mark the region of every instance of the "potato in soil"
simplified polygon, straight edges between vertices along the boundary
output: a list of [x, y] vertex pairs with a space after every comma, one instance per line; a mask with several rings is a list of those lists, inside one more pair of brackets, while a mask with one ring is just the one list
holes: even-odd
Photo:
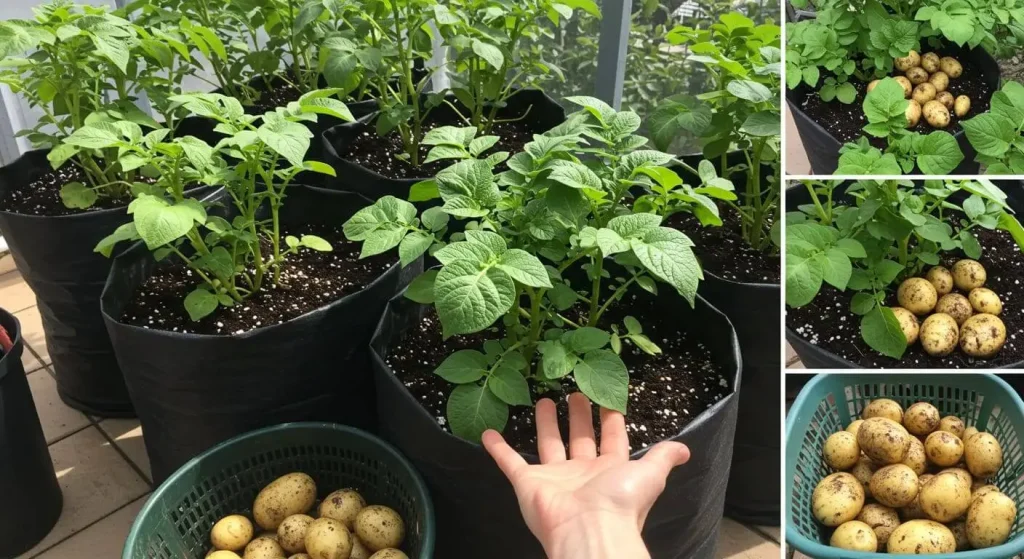
[[959, 338], [959, 329], [955, 320], [949, 314], [937, 313], [927, 317], [922, 325], [919, 339], [925, 352], [933, 356], [944, 356], [950, 354], [956, 349]]
[[912, 345], [918, 340], [920, 330], [920, 326], [917, 317], [909, 311], [901, 307], [890, 307], [899, 323], [902, 332], [907, 342], [907, 346]]
[[935, 313], [942, 313], [950, 315], [956, 322], [958, 326], [962, 325], [965, 321], [973, 315], [973, 308], [967, 297], [958, 293], [949, 293], [941, 297], [935, 307]]
[[[926, 274], [925, 278], [932, 284], [939, 296], [945, 295], [951, 292], [953, 287], [953, 277], [951, 272], [946, 268], [942, 266], [933, 266]], [[950, 107], [952, 107], [952, 98], [950, 95]]]
[[1002, 312], [1003, 305], [998, 295], [993, 291], [987, 288], [981, 287], [969, 291], [968, 299], [974, 311], [978, 313], [998, 315]]
[[969, 292], [973, 289], [983, 286], [987, 280], [987, 273], [985, 269], [979, 262], [969, 259], [961, 259], [954, 264], [952, 270], [955, 286], [962, 291]]
[[982, 358], [989, 358], [995, 356], [1002, 348], [1006, 340], [1006, 329], [1002, 320], [991, 314], [976, 314], [966, 321], [961, 328], [960, 337], [960, 346], [963, 352], [973, 357]]
[[929, 313], [934, 309], [937, 302], [938, 296], [936, 289], [929, 281], [923, 278], [909, 278], [901, 283], [897, 291], [897, 299], [900, 306], [919, 316], [925, 315]]

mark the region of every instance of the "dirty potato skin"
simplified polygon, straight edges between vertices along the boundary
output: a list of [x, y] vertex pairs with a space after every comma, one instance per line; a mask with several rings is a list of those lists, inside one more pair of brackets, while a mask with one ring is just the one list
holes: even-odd
[[924, 444], [917, 437], [911, 437], [911, 445], [906, 456], [902, 462], [913, 470], [916, 475], [920, 476], [926, 472], [928, 466]]
[[950, 315], [942, 313], [936, 313], [927, 317], [921, 326], [920, 341], [925, 352], [933, 356], [944, 356], [950, 354], [957, 346], [959, 339], [959, 329], [955, 320]]
[[940, 297], [951, 292], [953, 287], [953, 277], [951, 272], [946, 268], [942, 266], [935, 266], [930, 268], [925, 277], [933, 286]]
[[902, 521], [905, 521], [917, 519], [926, 519], [928, 518], [921, 507], [920, 502], [920, 490], [928, 480], [932, 479], [935, 476], [931, 474], [926, 474], [919, 476], [918, 481], [919, 490], [917, 498], [912, 501], [909, 505], [899, 509], [899, 514]]
[[875, 503], [865, 504], [856, 520], [864, 523], [871, 527], [875, 534], [877, 542], [876, 551], [885, 552], [886, 544], [891, 534], [900, 524], [900, 520], [898, 514], [894, 509]]
[[913, 86], [910, 81], [904, 76], [898, 76], [894, 78], [901, 86], [904, 90], [904, 98], [910, 98], [912, 93]]
[[983, 266], [977, 261], [969, 259], [961, 259], [954, 264], [952, 271], [954, 279], [954, 283], [957, 288], [967, 292], [984, 285], [987, 280], [987, 273]]
[[921, 487], [919, 501], [922, 509], [930, 519], [940, 522], [950, 522], [962, 516], [967, 510], [971, 503], [970, 485], [965, 483], [954, 472], [946, 472], [936, 475]]
[[955, 551], [955, 539], [952, 533], [945, 525], [929, 520], [912, 520], [900, 525], [889, 538], [888, 547], [889, 554], [926, 554], [951, 553]]
[[318, 518], [310, 526], [307, 532], [305, 540], [306, 551], [312, 559], [349, 559], [353, 547], [351, 534], [346, 526], [341, 522], [331, 518]]
[[[963, 421], [959, 418], [955, 416], [944, 416], [940, 421], [937, 430], [947, 432], [952, 434], [966, 443], [966, 430]], [[975, 428], [975, 434], [977, 431]]]
[[998, 546], [1006, 542], [1014, 525], [1017, 513], [1017, 507], [1011, 498], [1001, 493], [989, 493], [975, 499], [971, 504], [967, 514], [967, 536], [970, 543], [976, 549]]
[[922, 115], [922, 109], [920, 103], [912, 99], [908, 103], [908, 105], [905, 111], [905, 115], [907, 122], [907, 127], [911, 128], [917, 126]]
[[976, 487], [972, 487], [972, 503], [973, 500], [990, 493], [999, 493], [1001, 492], [997, 486], [990, 484], [985, 484]]
[[929, 82], [925, 82], [916, 86], [912, 92], [912, 98], [923, 106], [925, 104], [930, 101], [934, 100], [938, 92], [933, 84]]
[[968, 469], [973, 476], [977, 478], [987, 479], [995, 475], [1003, 465], [1003, 455], [1001, 447], [997, 439], [989, 433], [978, 433], [970, 438], [965, 445], [965, 456]]
[[932, 100], [926, 103], [922, 109], [925, 120], [934, 128], [944, 128], [948, 126], [950, 122], [950, 112], [940, 101]]
[[907, 79], [914, 85], [918, 85], [927, 82], [929, 78], [929, 73], [919, 67], [909, 69], [905, 73]]
[[860, 455], [860, 451], [855, 435], [846, 431], [840, 431], [829, 436], [823, 446], [823, 458], [830, 468], [834, 470], [844, 471], [853, 467], [856, 463]]
[[975, 426], [966, 427], [963, 432], [963, 436], [960, 437], [962, 441], [967, 442], [970, 438], [972, 436], [980, 432]]
[[877, 471], [878, 467], [871, 459], [865, 456], [861, 456], [858, 461], [850, 471], [850, 474], [854, 476], [861, 485], [865, 493], [865, 498], [870, 498], [870, 480], [873, 475]]
[[372, 553], [359, 539], [355, 534], [351, 534], [352, 546], [352, 550], [349, 559], [369, 559]]
[[920, 326], [916, 316], [909, 311], [901, 307], [891, 307], [899, 323], [908, 345], [913, 345], [918, 339], [920, 330]]
[[308, 530], [314, 519], [308, 515], [302, 514], [297, 514], [288, 517], [283, 521], [278, 528], [278, 542], [285, 551], [291, 554], [299, 553], [305, 551], [305, 537]]
[[974, 480], [970, 473], [966, 470], [960, 467], [956, 467], [952, 468], [947, 468], [939, 471], [938, 473], [951, 473], [957, 476], [961, 483], [965, 486], [969, 488], [972, 486]]
[[397, 549], [391, 548], [383, 549], [373, 554], [369, 559], [409, 559], [407, 555], [403, 552]]
[[883, 505], [894, 508], [899, 508], [909, 505], [917, 496], [919, 488], [917, 476], [912, 469], [904, 464], [894, 464], [879, 469], [872, 477], [870, 483], [870, 489], [873, 498]]
[[1006, 329], [1002, 320], [992, 314], [976, 314], [966, 321], [961, 328], [960, 339], [960, 348], [968, 355], [979, 358], [988, 358], [997, 354], [1002, 348], [1006, 340]]
[[912, 50], [905, 56], [894, 59], [894, 65], [898, 70], [906, 72], [912, 68], [921, 66], [921, 56], [916, 51]]
[[951, 433], [944, 431], [936, 431], [928, 435], [924, 444], [927, 457], [934, 464], [941, 467], [950, 467], [955, 465], [962, 459], [964, 448], [962, 441]]
[[949, 293], [941, 297], [935, 307], [935, 313], [942, 313], [947, 314], [953, 317], [959, 327], [964, 322], [973, 315], [973, 309], [971, 304], [967, 298], [961, 294], [957, 293]]
[[903, 410], [899, 403], [893, 400], [885, 398], [881, 398], [873, 400], [866, 405], [862, 411], [861, 416], [864, 420], [876, 417], [881, 417], [889, 419], [897, 423], [902, 423], [903, 419]]
[[938, 296], [936, 289], [929, 281], [923, 278], [909, 278], [899, 285], [897, 293], [897, 298], [900, 306], [913, 313], [920, 316], [925, 315], [933, 311], [937, 302]]
[[267, 537], [257, 537], [247, 545], [244, 552], [243, 559], [286, 559], [286, 553], [276, 540]]
[[938, 429], [941, 418], [940, 414], [937, 408], [931, 404], [926, 402], [917, 402], [908, 407], [904, 415], [903, 425], [912, 435], [924, 436], [929, 434]]
[[949, 76], [940, 70], [936, 72], [932, 73], [927, 83], [931, 84], [935, 89], [937, 93], [946, 91], [949, 84]]
[[956, 544], [956, 551], [963, 551], [969, 549], [969, 541], [967, 533], [966, 524], [966, 520], [959, 520], [946, 524], [954, 536]]
[[852, 422], [847, 426], [846, 431], [850, 432], [856, 436], [858, 433], [861, 423], [862, 425], [865, 420], [859, 419]]
[[833, 533], [830, 539], [830, 546], [842, 549], [860, 551], [873, 552], [877, 550], [879, 545], [877, 536], [872, 527], [861, 521], [853, 520], [840, 525]]
[[999, 315], [1003, 309], [1003, 305], [998, 295], [993, 291], [987, 288], [981, 287], [969, 291], [968, 299], [972, 307], [977, 313], [981, 313], [995, 315]]
[[242, 559], [239, 555], [232, 551], [226, 550], [215, 550], [208, 554], [205, 559]]
[[315, 482], [309, 475], [302, 473], [291, 473], [277, 479], [265, 487], [257, 496], [253, 506], [253, 515], [257, 525], [266, 530], [275, 531], [284, 519], [295, 514], [304, 514], [313, 507], [317, 494]]
[[927, 53], [921, 56], [921, 67], [931, 74], [939, 71], [940, 65], [940, 57], [935, 53]]
[[971, 107], [971, 101], [969, 97], [965, 95], [956, 96], [954, 103], [954, 114], [961, 118], [967, 115]]
[[949, 91], [944, 91], [937, 94], [936, 100], [942, 103], [948, 110], [954, 110], [955, 101], [954, 97]]
[[361, 510], [355, 520], [355, 533], [368, 549], [375, 551], [387, 548], [399, 548], [404, 539], [405, 535], [404, 522], [399, 514], [390, 508], [379, 505], [371, 505]]
[[951, 78], [957, 78], [961, 76], [962, 72], [962, 66], [954, 57], [942, 57], [940, 60], [940, 70], [947, 74]]
[[241, 515], [230, 515], [219, 520], [213, 527], [211, 531], [211, 543], [217, 550], [240, 551], [254, 538], [254, 527], [249, 519]]
[[858, 444], [863, 452], [877, 464], [882, 465], [898, 464], [902, 462], [909, 450], [911, 436], [902, 425], [890, 419], [882, 417], [873, 417], [868, 419], [862, 424], [858, 434]]
[[346, 488], [333, 492], [324, 499], [319, 508], [319, 516], [322, 517], [332, 518], [343, 523], [351, 530], [354, 528], [355, 519], [361, 509], [366, 507], [367, 503], [358, 491], [350, 488]]

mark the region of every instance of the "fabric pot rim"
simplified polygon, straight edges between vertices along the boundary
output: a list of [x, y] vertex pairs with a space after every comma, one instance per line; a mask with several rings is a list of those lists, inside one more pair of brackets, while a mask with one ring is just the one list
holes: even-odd
[[[701, 304], [724, 322], [723, 326], [728, 326], [731, 337], [729, 344], [735, 365], [734, 370], [726, 372], [732, 379], [732, 391], [720, 400], [700, 413], [684, 426], [680, 432], [663, 440], [668, 440], [680, 437], [701, 425], [713, 420], [720, 410], [730, 404], [732, 400], [737, 398], [741, 386], [743, 364], [736, 331], [728, 317], [698, 293], [696, 297], [695, 307]], [[462, 439], [442, 428], [432, 416], [407, 389], [376, 349], [377, 343], [383, 333], [386, 317], [393, 302], [404, 298], [406, 290], [402, 289], [388, 304], [370, 341], [370, 355], [375, 364], [383, 370], [392, 371], [388, 379], [401, 385], [402, 395], [415, 404], [416, 412], [422, 419], [431, 422], [434, 430], [439, 431], [442, 436], [459, 444], [474, 446], [482, 446]], [[646, 454], [654, 445], [630, 453], [630, 459], [637, 459]], [[519, 452], [524, 458], [534, 463], [539, 462], [539, 456], [533, 452]], [[415, 304], [411, 300], [408, 304]]]

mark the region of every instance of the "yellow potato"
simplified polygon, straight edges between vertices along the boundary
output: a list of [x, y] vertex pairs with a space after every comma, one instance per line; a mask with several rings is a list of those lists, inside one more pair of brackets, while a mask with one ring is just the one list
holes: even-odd
[[931, 404], [926, 402], [917, 402], [908, 407], [904, 415], [903, 425], [913, 435], [925, 436], [938, 429], [941, 417], [937, 408]]
[[946, 91], [949, 84], [949, 76], [941, 71], [939, 71], [932, 74], [927, 83], [931, 84], [935, 88], [936, 93]]
[[888, 554], [926, 554], [951, 553], [955, 551], [956, 544], [953, 534], [945, 525], [929, 520], [911, 520], [900, 525], [891, 535], [887, 544]]
[[355, 519], [361, 509], [367, 506], [365, 499], [354, 489], [348, 488], [333, 492], [324, 499], [319, 508], [319, 516], [322, 517], [332, 518], [345, 524], [351, 531], [354, 527]]
[[964, 422], [961, 419], [955, 416], [945, 416], [940, 421], [937, 430], [947, 432], [953, 434], [962, 441], [966, 442]]
[[961, 439], [966, 443], [970, 438], [972, 436], [978, 433], [979, 431], [975, 426], [971, 426], [964, 429], [964, 433]]
[[870, 497], [870, 488], [869, 484], [871, 478], [879, 467], [869, 458], [865, 456], [861, 456], [858, 461], [850, 471], [850, 474], [854, 476], [861, 485], [867, 499]]
[[904, 336], [907, 341], [907, 345], [913, 345], [918, 340], [920, 328], [917, 318], [913, 313], [901, 307], [891, 307], [899, 323]]
[[1003, 306], [999, 296], [993, 291], [987, 288], [979, 287], [970, 291], [968, 298], [973, 309], [978, 313], [982, 313], [994, 315], [998, 315], [1001, 313]]
[[905, 116], [907, 120], [907, 127], [911, 128], [917, 125], [920, 121], [922, 113], [921, 105], [915, 100], [911, 99], [908, 103], [908, 105], [905, 111]]
[[953, 280], [952, 273], [946, 268], [942, 266], [933, 266], [927, 273], [925, 277], [933, 286], [940, 297], [951, 292], [953, 287]]
[[876, 550], [880, 552], [884, 551], [887, 542], [891, 534], [900, 524], [900, 520], [896, 510], [879, 504], [872, 503], [864, 505], [856, 520], [864, 523], [871, 527], [875, 534], [877, 541], [877, 545]]
[[347, 527], [340, 521], [330, 518], [318, 518], [310, 525], [305, 538], [305, 547], [309, 555], [314, 559], [349, 559], [353, 548], [352, 537]]
[[899, 509], [900, 518], [904, 521], [918, 519], [926, 519], [928, 518], [921, 507], [920, 502], [920, 489], [935, 475], [929, 474], [925, 474], [918, 477], [918, 485], [919, 489], [917, 498], [915, 499], [908, 505]]
[[842, 431], [833, 434], [827, 439], [823, 446], [823, 456], [825, 463], [834, 470], [844, 471], [853, 467], [856, 463], [860, 456], [860, 451], [855, 435], [846, 431]]
[[948, 109], [940, 102], [935, 100], [930, 100], [922, 108], [923, 115], [926, 121], [930, 125], [934, 128], [944, 128], [948, 126], [950, 121], [950, 114]]
[[970, 438], [965, 445], [965, 456], [968, 469], [973, 476], [984, 479], [994, 476], [1003, 465], [1003, 455], [1001, 447], [997, 439], [989, 433], [978, 433]]
[[[400, 515], [392, 509], [379, 505], [372, 505], [362, 509], [357, 516], [355, 522], [355, 533], [367, 548], [376, 551], [387, 548], [399, 548], [405, 537], [405, 527], [404, 522]], [[852, 481], [861, 495], [861, 504], [863, 504], [863, 493], [855, 479], [851, 475], [848, 481]]]
[[852, 422], [847, 426], [846, 431], [850, 432], [856, 436], [859, 430], [860, 425], [865, 421], [861, 419], [859, 419]]
[[949, 293], [941, 297], [936, 305], [935, 310], [936, 313], [942, 313], [950, 315], [956, 322], [958, 326], [962, 325], [965, 321], [973, 315], [973, 309], [968, 299], [964, 296], [958, 293]]
[[909, 69], [905, 73], [907, 79], [914, 85], [918, 85], [927, 82], [929, 78], [928, 72], [919, 67]]
[[937, 473], [951, 473], [957, 476], [962, 485], [970, 489], [974, 481], [970, 473], [962, 467], [945, 468]]
[[898, 76], [894, 78], [904, 89], [904, 98], [910, 98], [912, 91], [913, 86], [910, 81], [904, 76]]
[[314, 519], [308, 515], [302, 514], [298, 514], [287, 517], [281, 524], [278, 529], [278, 542], [285, 551], [291, 554], [305, 552], [305, 537], [308, 530]]
[[931, 74], [939, 71], [940, 65], [940, 57], [935, 53], [927, 53], [921, 56], [921, 67]]
[[397, 549], [389, 548], [378, 551], [371, 556], [370, 559], [409, 559], [407, 555], [403, 552]]
[[208, 554], [205, 559], [243, 559], [238, 555], [231, 551], [225, 550], [217, 550]]
[[947, 526], [954, 536], [956, 543], [956, 551], [964, 551], [968, 549], [970, 545], [967, 533], [966, 524], [966, 520], [958, 520], [947, 524]]
[[257, 496], [253, 506], [253, 515], [256, 522], [262, 529], [276, 531], [281, 522], [289, 516], [296, 514], [304, 514], [313, 507], [316, 497], [316, 485], [311, 477], [303, 473], [291, 473], [277, 479], [263, 489]]
[[925, 352], [933, 356], [944, 356], [950, 354], [957, 346], [959, 339], [959, 330], [955, 320], [949, 314], [937, 313], [927, 317], [922, 325], [919, 339]]
[[921, 56], [916, 51], [911, 50], [907, 56], [899, 57], [894, 60], [894, 66], [899, 70], [905, 72], [913, 68], [919, 67], [921, 64]]
[[[299, 554], [294, 554], [288, 557], [288, 559], [312, 559], [308, 554], [304, 553], [297, 553]], [[350, 559], [359, 559], [354, 557], [350, 557]]]
[[862, 409], [861, 417], [865, 420], [876, 417], [883, 417], [891, 420], [897, 423], [902, 423], [903, 419], [903, 410], [900, 404], [891, 399], [882, 398], [871, 401]]
[[930, 519], [940, 522], [950, 522], [962, 516], [967, 510], [971, 503], [970, 486], [965, 484], [955, 473], [946, 472], [936, 475], [921, 487], [919, 500], [922, 509]]
[[936, 100], [940, 102], [949, 110], [953, 110], [955, 105], [954, 96], [948, 91], [942, 91], [937, 94]]
[[359, 539], [356, 535], [352, 534], [351, 541], [352, 539], [352, 550], [349, 559], [369, 559], [372, 553]]
[[982, 358], [988, 358], [997, 354], [1005, 344], [1006, 338], [1006, 329], [1004, 323], [996, 316], [989, 314], [976, 314], [966, 321], [961, 328], [960, 337], [960, 346], [963, 352], [973, 357]]
[[923, 106], [925, 104], [935, 98], [938, 92], [933, 84], [929, 82], [925, 82], [916, 86], [912, 92], [912, 98]]
[[257, 537], [247, 545], [244, 552], [243, 559], [286, 559], [285, 552], [278, 542], [268, 537]]
[[868, 83], [867, 90], [868, 93], [872, 92], [875, 87], [879, 84], [881, 80], [875, 79]]
[[906, 456], [902, 462], [913, 470], [915, 474], [919, 476], [923, 474], [927, 471], [927, 459], [924, 445], [917, 437], [911, 437], [911, 445]]
[[967, 115], [971, 107], [971, 102], [969, 97], [965, 95], [959, 95], [954, 102], [954, 114], [961, 118]]
[[917, 496], [919, 489], [917, 476], [912, 469], [904, 464], [896, 464], [882, 467], [873, 475], [869, 484], [872, 496], [877, 501], [883, 505], [894, 508], [900, 508], [909, 505]]
[[853, 520], [842, 524], [834, 531], [830, 539], [830, 546], [848, 550], [874, 552], [878, 549], [878, 540], [875, 531], [867, 524], [861, 521]]
[[217, 550], [241, 551], [254, 537], [254, 528], [249, 519], [241, 515], [230, 515], [218, 521], [211, 530], [211, 543]]
[[927, 280], [923, 278], [909, 278], [899, 285], [897, 293], [897, 298], [900, 306], [913, 313], [920, 316], [930, 313], [935, 307], [938, 296], [935, 287]]
[[972, 547], [979, 549], [997, 546], [1006, 542], [1015, 523], [1018, 508], [1012, 499], [1001, 493], [989, 493], [979, 497], [972, 502], [967, 512], [967, 536]]
[[963, 70], [961, 64], [955, 59], [951, 57], [944, 57], [940, 59], [940, 69], [951, 78], [957, 78], [961, 76]]
[[880, 466], [900, 463], [905, 458], [910, 446], [911, 436], [898, 422], [882, 417], [873, 417], [868, 419], [862, 424], [857, 437], [859, 446], [862, 452]]
[[934, 464], [941, 467], [948, 467], [953, 466], [959, 462], [963, 456], [964, 446], [961, 440], [952, 434], [944, 431], [935, 431], [928, 436], [924, 444], [927, 457]]
[[984, 481], [980, 480], [976, 483], [982, 484], [976, 487], [972, 485], [972, 501], [977, 498], [984, 495], [991, 493], [997, 493], [1001, 492], [997, 486], [990, 484], [984, 484]]
[[962, 291], [969, 292], [973, 289], [983, 286], [987, 279], [987, 273], [984, 267], [978, 261], [967, 259], [963, 259], [956, 262], [952, 269], [955, 286]]

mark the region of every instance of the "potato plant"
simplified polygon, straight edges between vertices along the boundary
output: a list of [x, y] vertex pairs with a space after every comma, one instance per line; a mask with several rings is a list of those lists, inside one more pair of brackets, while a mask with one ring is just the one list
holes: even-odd
[[[601, 320], [610, 307], [635, 287], [656, 292], [655, 279], [666, 282], [693, 305], [701, 270], [685, 234], [661, 225], [660, 215], [631, 212], [627, 199], [630, 189], [678, 178], [664, 166], [674, 158], [659, 151], [640, 149], [647, 140], [635, 134], [642, 122], [634, 112], [619, 112], [591, 97], [571, 97], [566, 100], [584, 108], [563, 123], [527, 144], [524, 151], [507, 158], [508, 170], [496, 175], [493, 169], [507, 154], [478, 158], [479, 148], [459, 156], [454, 164], [413, 189], [414, 199], [440, 199], [442, 205], [425, 210], [419, 217], [413, 204], [388, 196], [357, 213], [344, 226], [346, 237], [363, 243], [362, 257], [397, 249], [403, 266], [428, 253], [441, 264], [417, 278], [408, 289], [407, 297], [435, 308], [446, 337], [487, 331], [491, 337], [480, 349], [455, 351], [434, 372], [456, 386], [449, 398], [446, 415], [454, 435], [476, 442], [485, 429], [503, 430], [512, 406], [531, 406], [533, 391], [555, 390], [570, 373], [579, 389], [602, 407], [627, 412], [629, 374], [619, 354], [627, 342], [652, 355], [660, 352], [635, 317], [625, 317], [621, 325]], [[435, 134], [448, 136], [454, 146], [472, 144], [477, 129], [449, 127]], [[465, 233], [449, 233], [448, 224], [452, 218], [465, 222]], [[500, 320], [501, 334], [488, 330]], [[577, 275], [581, 267], [587, 273], [582, 281]], [[438, 138], [437, 151], [448, 142]]]
[[[800, 211], [787, 214], [786, 300], [790, 307], [801, 307], [813, 302], [825, 282], [841, 291], [852, 290], [851, 312], [861, 316], [861, 336], [871, 348], [889, 357], [901, 359], [908, 345], [897, 316], [885, 302], [893, 287], [918, 274], [925, 267], [939, 264], [941, 254], [961, 249], [969, 258], [978, 259], [983, 251], [972, 230], [979, 228], [1009, 231], [1020, 246], [1024, 247], [1024, 230], [1006, 203], [1006, 194], [987, 180], [925, 181], [920, 188], [908, 181], [859, 181], [847, 188], [846, 193], [854, 198], [855, 205], [838, 205], [832, 196], [838, 183], [803, 182], [813, 203], [801, 206]], [[952, 202], [950, 197], [960, 192], [968, 195], [961, 205]]]

